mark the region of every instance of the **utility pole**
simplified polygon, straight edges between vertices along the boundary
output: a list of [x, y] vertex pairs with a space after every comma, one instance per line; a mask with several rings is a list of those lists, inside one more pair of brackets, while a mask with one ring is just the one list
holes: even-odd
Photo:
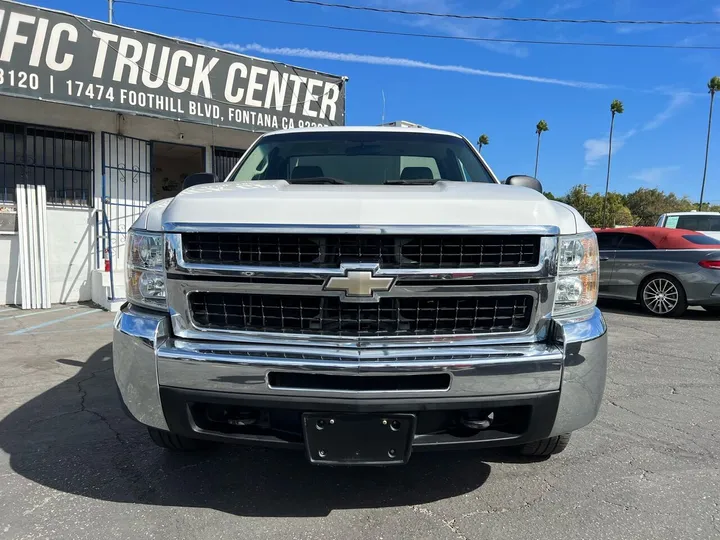
[[710, 112], [709, 114], [708, 129], [706, 143], [705, 162], [704, 166], [701, 190], [700, 199], [698, 207], [698, 211], [702, 211], [703, 207], [703, 202], [707, 171], [710, 141], [711, 129], [712, 116], [713, 110], [714, 92], [711, 90]]
[[114, 0], [108, 0], [108, 19], [109, 23], [113, 24], [113, 8]]

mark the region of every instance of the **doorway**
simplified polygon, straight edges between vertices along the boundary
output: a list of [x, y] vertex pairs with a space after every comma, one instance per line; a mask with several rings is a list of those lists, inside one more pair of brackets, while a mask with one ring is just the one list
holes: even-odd
[[162, 142], [152, 142], [152, 160], [153, 164], [151, 186], [152, 200], [155, 201], [176, 196], [182, 189], [184, 179], [191, 174], [205, 171], [205, 149], [201, 147]]

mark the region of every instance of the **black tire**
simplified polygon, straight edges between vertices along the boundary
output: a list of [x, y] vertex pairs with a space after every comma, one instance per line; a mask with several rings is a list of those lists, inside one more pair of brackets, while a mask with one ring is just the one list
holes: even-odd
[[683, 315], [686, 311], [688, 307], [687, 299], [684, 289], [679, 281], [670, 275], [664, 274], [655, 274], [646, 278], [641, 285], [638, 296], [639, 301], [646, 312], [658, 317], [678, 317]]
[[562, 452], [568, 445], [571, 438], [571, 434], [567, 433], [533, 442], [520, 447], [520, 455], [528, 457], [547, 457]]
[[714, 306], [702, 306], [705, 311], [711, 314], [716, 315], [720, 315], [720, 306], [716, 305], [712, 305]]
[[189, 438], [151, 427], [148, 427], [148, 432], [153, 442], [158, 446], [168, 450], [179, 452], [189, 452], [208, 449], [212, 447], [212, 443], [208, 441]]

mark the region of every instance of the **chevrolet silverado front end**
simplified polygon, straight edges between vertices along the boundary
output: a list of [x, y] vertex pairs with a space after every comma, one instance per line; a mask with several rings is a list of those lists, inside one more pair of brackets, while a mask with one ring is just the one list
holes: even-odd
[[381, 128], [333, 128], [272, 133], [258, 139], [225, 182], [190, 187], [173, 200], [152, 204], [132, 227], [127, 239], [128, 302], [115, 319], [113, 352], [115, 377], [128, 414], [147, 426], [155, 443], [170, 449], [192, 449], [212, 440], [304, 449], [311, 462], [333, 464], [387, 464], [407, 462], [412, 451], [431, 448], [513, 446], [530, 455], [548, 455], [564, 449], [570, 434], [595, 418], [604, 390], [607, 356], [606, 325], [597, 307], [598, 258], [596, 237], [577, 212], [528, 188], [500, 184], [471, 144], [457, 135], [436, 131]]

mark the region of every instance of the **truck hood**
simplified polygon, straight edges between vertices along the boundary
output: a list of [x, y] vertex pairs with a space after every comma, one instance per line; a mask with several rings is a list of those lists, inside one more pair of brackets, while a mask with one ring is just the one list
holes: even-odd
[[570, 206], [546, 199], [542, 194], [527, 188], [506, 185], [457, 182], [439, 182], [432, 186], [342, 185], [294, 185], [281, 181], [232, 182], [195, 186], [184, 191], [171, 201], [161, 201], [148, 207], [134, 226], [150, 230], [173, 230], [175, 226], [252, 224], [267, 225], [369, 225], [380, 226], [403, 225], [446, 226], [458, 225], [469, 226], [538, 225], [559, 227], [562, 235], [591, 230]]

